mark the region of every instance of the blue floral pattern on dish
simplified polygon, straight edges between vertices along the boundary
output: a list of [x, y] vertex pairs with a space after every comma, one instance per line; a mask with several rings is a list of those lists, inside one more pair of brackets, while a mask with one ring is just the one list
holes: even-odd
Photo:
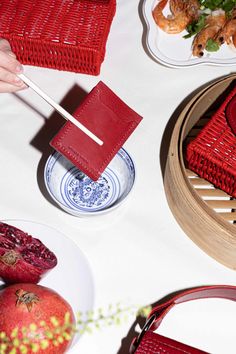
[[44, 172], [44, 178], [47, 189], [52, 198], [66, 211], [76, 216], [81, 215], [90, 215], [110, 210], [117, 206], [127, 197], [133, 186], [135, 178], [135, 169], [133, 161], [127, 152], [122, 147], [97, 181], [92, 180], [62, 155], [55, 151], [47, 161]]
[[63, 178], [61, 185], [61, 191], [64, 202], [69, 206], [83, 211], [89, 210], [94, 211], [101, 209], [108, 205], [112, 204], [118, 196], [120, 192], [119, 180], [118, 179], [114, 172], [108, 169], [97, 181], [94, 181], [84, 174], [79, 170], [75, 166], [67, 172]]
[[104, 203], [105, 200], [109, 197], [109, 193], [110, 187], [108, 182], [105, 178], [101, 178], [98, 182], [95, 182], [86, 176], [81, 179], [76, 176], [70, 180], [68, 184], [68, 194], [75, 204], [79, 204], [84, 207], [90, 208], [94, 206], [99, 206]]

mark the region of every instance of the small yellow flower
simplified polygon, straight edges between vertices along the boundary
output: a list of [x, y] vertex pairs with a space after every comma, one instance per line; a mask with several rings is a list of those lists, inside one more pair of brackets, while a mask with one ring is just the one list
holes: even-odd
[[32, 352], [34, 353], [38, 352], [39, 348], [40, 350], [39, 344], [35, 343], [32, 343], [31, 348], [32, 348]]
[[35, 323], [31, 323], [33, 324], [30, 324], [29, 329], [32, 331], [36, 331], [37, 329], [37, 325]]
[[42, 349], [46, 349], [49, 345], [49, 341], [47, 339], [43, 339], [45, 340], [42, 340], [40, 344]]
[[11, 354], [17, 354], [17, 350], [14, 348], [8, 353]]
[[67, 341], [71, 340], [71, 335], [69, 335], [66, 331], [65, 333], [64, 331], [63, 336]]
[[64, 318], [64, 322], [65, 324], [69, 324], [70, 322], [70, 313], [68, 312], [66, 312]]
[[14, 328], [16, 329], [13, 329], [10, 336], [12, 337], [10, 338], [16, 338], [18, 334], [18, 328]]
[[57, 340], [53, 340], [52, 342], [54, 346], [58, 347], [59, 345], [59, 344]]
[[14, 338], [12, 342], [13, 346], [17, 348], [18, 347], [19, 347], [20, 342], [18, 338]]
[[41, 327], [45, 327], [46, 326], [46, 322], [44, 321], [40, 321], [40, 323], [39, 323]]
[[23, 344], [29, 344], [30, 340], [30, 339], [25, 337], [25, 338], [22, 339]]
[[7, 348], [7, 344], [3, 343], [1, 344], [0, 345], [1, 353], [3, 351], [4, 353]]
[[64, 338], [62, 336], [58, 336], [57, 340], [61, 345], [64, 341]]
[[53, 337], [53, 333], [49, 331], [47, 331], [46, 330], [45, 335], [47, 338], [52, 339]]
[[59, 322], [56, 317], [51, 317], [50, 320], [54, 327], [58, 327], [59, 326]]
[[26, 346], [24, 345], [20, 345], [19, 350], [20, 348], [20, 353], [23, 354], [27, 354], [28, 350]]
[[6, 333], [4, 332], [0, 332], [0, 338], [2, 339], [6, 338]]

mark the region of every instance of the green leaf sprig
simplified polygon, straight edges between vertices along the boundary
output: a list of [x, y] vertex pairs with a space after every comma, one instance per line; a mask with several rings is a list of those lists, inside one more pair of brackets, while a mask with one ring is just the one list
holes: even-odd
[[219, 50], [220, 48], [219, 44], [214, 40], [210, 38], [209, 40], [208, 38], [205, 49], [209, 52], [215, 52]]
[[194, 21], [187, 26], [186, 29], [188, 33], [188, 34], [184, 36], [182, 37], [186, 39], [189, 38], [195, 35], [201, 31], [204, 28], [206, 21], [207, 14], [201, 14], [198, 19], [197, 21]]
[[219, 9], [221, 9], [225, 11], [226, 12], [230, 12], [236, 5], [236, 0], [199, 0], [202, 9], [209, 9], [212, 11]]
[[[210, 10], [212, 11], [220, 9], [224, 10], [229, 17], [231, 13], [231, 12], [236, 6], [236, 0], [199, 0], [201, 7], [202, 12], [198, 19], [189, 24], [186, 28], [188, 34], [182, 37], [186, 39], [191, 37], [197, 34], [198, 33], [205, 27], [206, 23], [206, 18], [209, 14], [210, 13], [205, 10]], [[209, 47], [212, 47], [211, 43]], [[211, 51], [213, 50], [208, 50]]]

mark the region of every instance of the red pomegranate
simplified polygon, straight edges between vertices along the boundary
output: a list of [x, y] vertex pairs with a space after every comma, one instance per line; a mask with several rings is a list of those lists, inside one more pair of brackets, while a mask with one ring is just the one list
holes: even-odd
[[[3, 353], [9, 353], [14, 348], [14, 340], [16, 337], [17, 345], [15, 353], [25, 353], [26, 351], [20, 351], [23, 347], [27, 349], [27, 354], [35, 353], [42, 354], [61, 354], [65, 353], [71, 343], [74, 334], [73, 327], [75, 324], [75, 320], [71, 306], [56, 292], [46, 287], [35, 284], [20, 283], [7, 286], [0, 291], [0, 333], [4, 331], [5, 335], [0, 335], [0, 346], [7, 343], [7, 350]], [[11, 344], [6, 342], [6, 338], [12, 338]], [[12, 336], [12, 333], [17, 333], [17, 336]]]
[[38, 283], [43, 276], [50, 270], [55, 267], [57, 263], [57, 259], [54, 253], [49, 250], [41, 241], [33, 237], [13, 226], [0, 222], [0, 279], [7, 283], [27, 282], [28, 283]]

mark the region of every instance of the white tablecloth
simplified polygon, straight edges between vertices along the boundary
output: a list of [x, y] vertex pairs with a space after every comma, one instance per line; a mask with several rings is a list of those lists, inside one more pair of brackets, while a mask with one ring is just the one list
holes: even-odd
[[[58, 102], [62, 102], [72, 88], [74, 93], [72, 104], [76, 107], [76, 94], [81, 90], [88, 92], [101, 80], [119, 95], [127, 104], [145, 118], [124, 146], [134, 159], [137, 170], [137, 179], [134, 193], [130, 196], [125, 206], [109, 214], [93, 218], [76, 218], [64, 212], [51, 203], [42, 193], [37, 178], [37, 169], [43, 153], [48, 149], [48, 136], [53, 135], [54, 127], [46, 124], [54, 110], [30, 89], [17, 94], [0, 94], [0, 158], [1, 162], [0, 205], [1, 219], [22, 219], [45, 224], [62, 231], [67, 237], [73, 239], [88, 258], [93, 271], [95, 286], [95, 308], [103, 307], [120, 302], [125, 304], [148, 305], [175, 291], [200, 285], [217, 284], [236, 284], [236, 273], [220, 264], [200, 250], [185, 234], [177, 223], [168, 206], [165, 195], [159, 157], [162, 136], [169, 119], [176, 108], [189, 94], [202, 85], [214, 79], [235, 71], [235, 67], [196, 66], [189, 69], [171, 69], [158, 64], [148, 54], [142, 40], [144, 27], [140, 13], [141, 7], [137, 0], [118, 0], [116, 13], [108, 39], [105, 59], [99, 77], [26, 66], [25, 73]], [[221, 300], [211, 300], [179, 305], [167, 319], [161, 328], [160, 332], [191, 344], [212, 353], [232, 353], [234, 347], [236, 304]], [[128, 321], [119, 326], [112, 326], [83, 335], [77, 345], [69, 353], [92, 354], [127, 354], [127, 345], [122, 345], [122, 340], [127, 336], [135, 318], [129, 317]], [[69, 110], [68, 102], [64, 102]]]

